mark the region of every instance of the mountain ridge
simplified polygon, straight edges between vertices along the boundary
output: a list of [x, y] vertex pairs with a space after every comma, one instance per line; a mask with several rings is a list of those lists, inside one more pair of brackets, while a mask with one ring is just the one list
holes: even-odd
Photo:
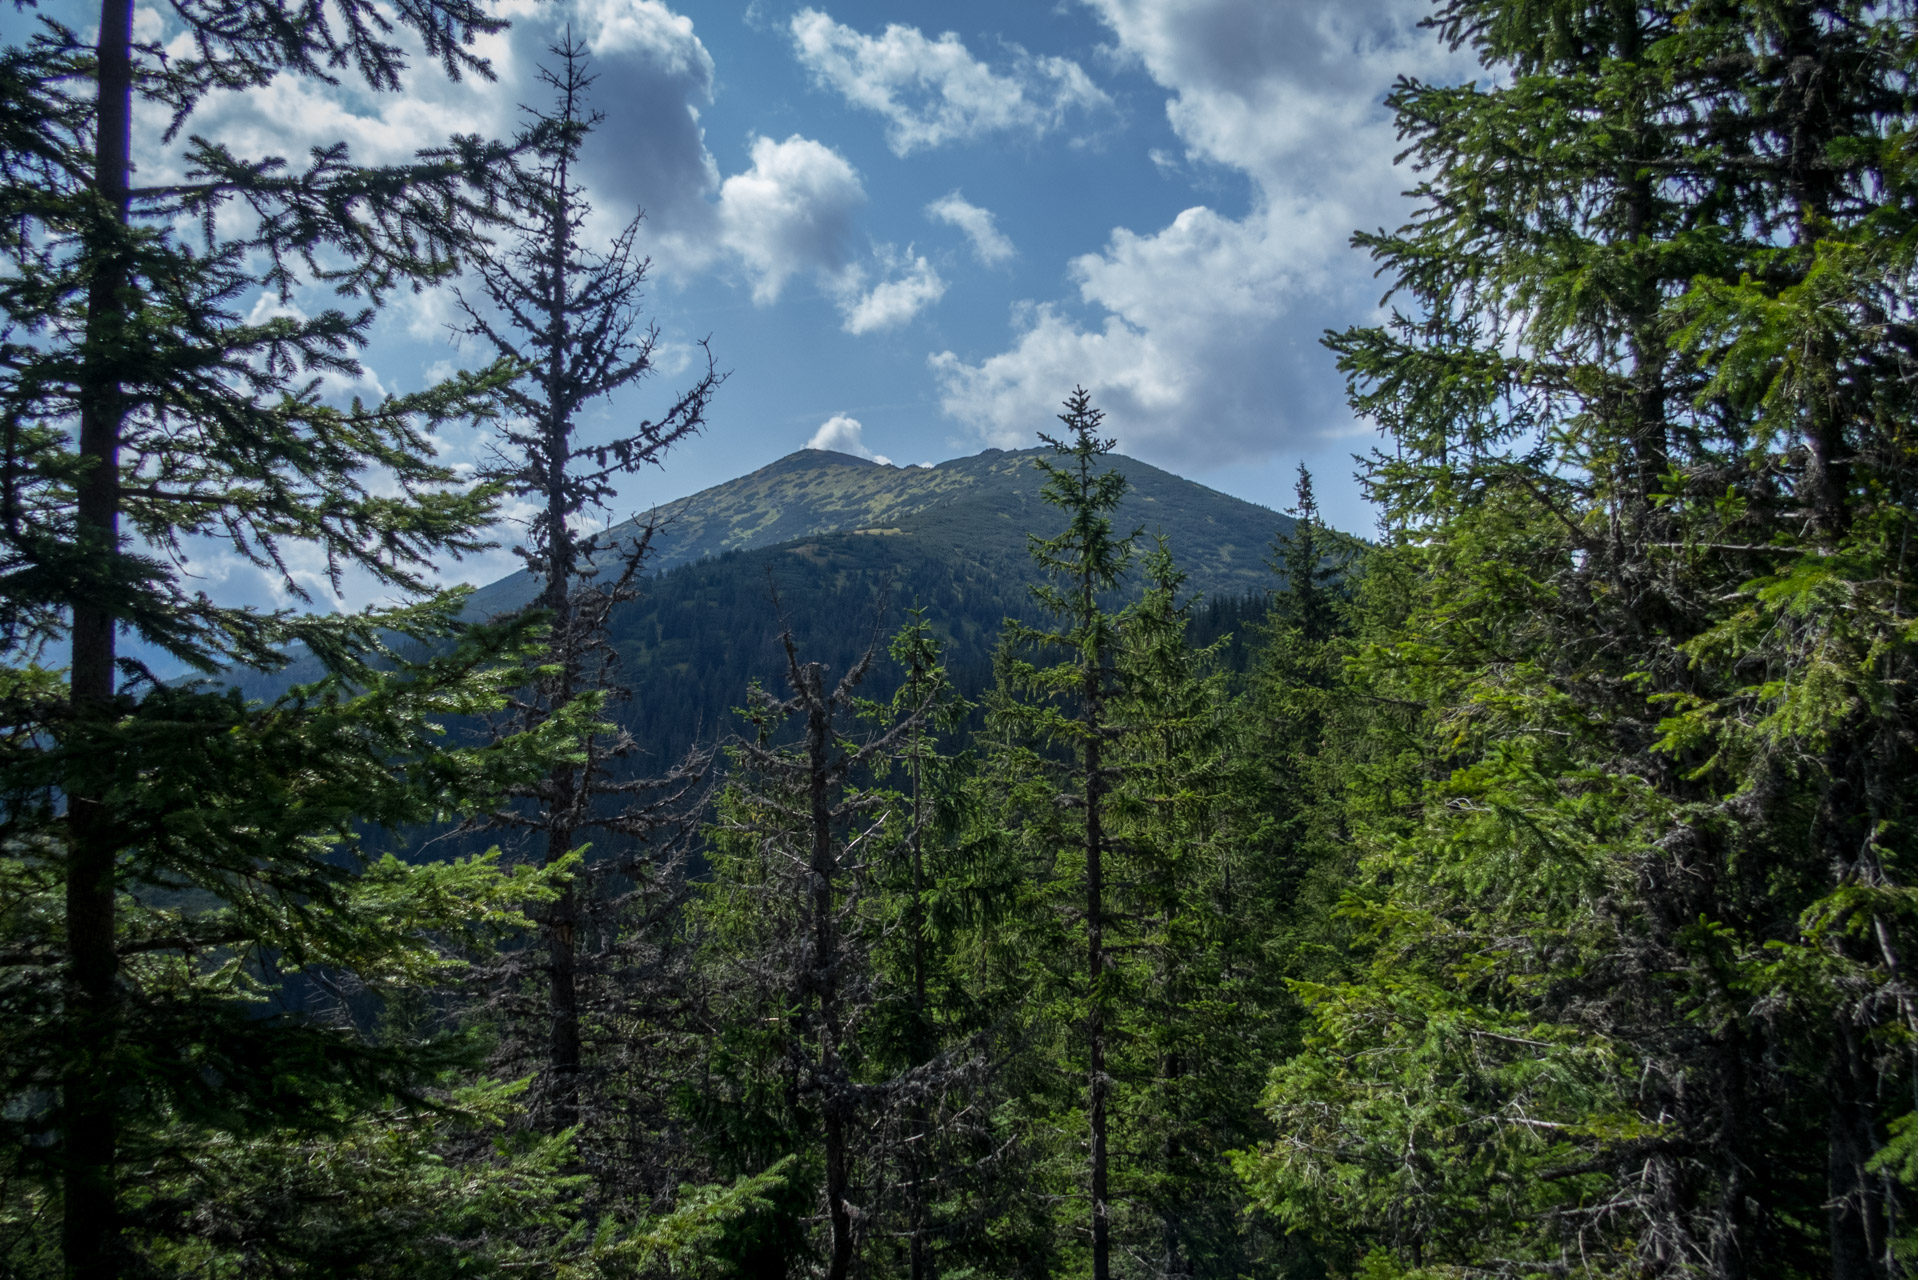
[[[895, 467], [831, 451], [803, 450], [614, 527], [608, 534], [635, 533], [649, 517], [660, 521], [638, 596], [613, 610], [607, 638], [619, 656], [621, 679], [636, 695], [616, 713], [654, 759], [663, 762], [726, 733], [751, 681], [778, 688], [786, 670], [782, 635], [789, 630], [807, 657], [844, 671], [900, 624], [908, 608], [924, 608], [959, 689], [975, 698], [989, 685], [998, 633], [1007, 617], [1037, 622], [1028, 535], [1050, 536], [1064, 519], [1041, 495], [1044, 476], [1032, 463], [1047, 450], [988, 451], [928, 467]], [[1266, 563], [1270, 542], [1293, 527], [1292, 519], [1129, 458], [1110, 458], [1130, 486], [1115, 523], [1122, 532], [1164, 533], [1190, 594], [1208, 598], [1195, 617], [1195, 641], [1248, 635], [1276, 578]], [[472, 591], [464, 616], [477, 621], [513, 613], [536, 599], [540, 579], [524, 569]], [[278, 672], [236, 673], [235, 685], [248, 697], [269, 698], [321, 674], [316, 658], [301, 652]], [[896, 675], [884, 661], [874, 670], [869, 692], [887, 695]]]
[[[1025, 558], [1026, 534], [1045, 531], [1051, 513], [1039, 493], [1044, 478], [1032, 462], [1051, 450], [1038, 448], [1012, 451], [993, 449], [928, 466], [894, 466], [829, 450], [801, 449], [740, 477], [659, 506], [606, 532], [613, 540], [630, 540], [649, 520], [658, 522], [646, 561], [649, 577], [733, 552], [759, 550], [827, 535], [854, 534], [909, 538], [1000, 568]], [[1258, 593], [1271, 583], [1265, 555], [1272, 539], [1290, 529], [1291, 518], [1122, 455], [1110, 455], [1110, 466], [1126, 476], [1130, 488], [1120, 516], [1150, 536], [1163, 530], [1193, 590], [1211, 596]], [[468, 606], [469, 617], [495, 617], [529, 603], [538, 592], [538, 578], [524, 570], [476, 589]]]

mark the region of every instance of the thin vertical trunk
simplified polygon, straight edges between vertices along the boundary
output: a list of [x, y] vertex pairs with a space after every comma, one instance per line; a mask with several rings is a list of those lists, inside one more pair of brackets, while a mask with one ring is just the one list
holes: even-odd
[[[1087, 813], [1085, 837], [1089, 999], [1087, 1030], [1089, 1056], [1088, 1111], [1093, 1280], [1110, 1280], [1109, 1254], [1106, 1039], [1104, 977], [1105, 963], [1103, 931], [1103, 835], [1101, 827], [1102, 782], [1100, 745], [1095, 737], [1088, 739], [1085, 752]], [[1098, 678], [1094, 672], [1089, 683]]]
[[[1185, 1271], [1181, 1255], [1181, 1221], [1174, 1202], [1167, 1200], [1161, 1207], [1161, 1227], [1163, 1254], [1163, 1276], [1170, 1277], [1182, 1275]], [[1169, 1131], [1162, 1144], [1161, 1168], [1169, 1182], [1182, 1152], [1177, 1135]], [[1168, 1097], [1176, 1102], [1177, 1090], [1169, 1083], [1177, 1079], [1182, 1069], [1177, 1054], [1167, 1053], [1161, 1059], [1161, 1079], [1166, 1082]], [[1177, 1008], [1176, 997], [1168, 993], [1167, 1006]]]
[[[581, 1052], [577, 982], [577, 947], [578, 893], [570, 881], [546, 912], [543, 923], [547, 951], [550, 1009], [548, 1060], [547, 1118], [549, 1131], [558, 1133], [579, 1123]], [[561, 566], [563, 539], [556, 536], [547, 594], [552, 609], [560, 672], [551, 703], [554, 709], [571, 699], [575, 687], [567, 574]], [[569, 852], [575, 835], [571, 817], [579, 798], [572, 764], [556, 768], [549, 778], [551, 791], [546, 864], [550, 866]], [[559, 495], [554, 494], [553, 508], [560, 507]]]
[[819, 1069], [825, 1086], [822, 1101], [826, 1187], [831, 1234], [831, 1248], [827, 1280], [845, 1280], [851, 1269], [854, 1245], [849, 1194], [850, 1184], [844, 1089], [840, 1077], [839, 947], [834, 914], [835, 868], [828, 755], [831, 747], [831, 713], [820, 668], [813, 666], [807, 671], [808, 731], [812, 841], [811, 856], [812, 921], [814, 934], [813, 977], [820, 1012]]
[[[1660, 324], [1663, 301], [1653, 268], [1642, 258], [1637, 261], [1638, 277], [1633, 287], [1628, 342], [1631, 364], [1630, 446], [1632, 453], [1631, 518], [1639, 524], [1654, 511], [1656, 494], [1670, 468], [1666, 412], [1667, 389], [1665, 383], [1666, 344]], [[1625, 239], [1641, 249], [1653, 234], [1654, 190], [1650, 171], [1635, 163], [1627, 163], [1619, 179], [1625, 190]], [[1619, 55], [1621, 60], [1637, 66], [1644, 54], [1641, 17], [1634, 0], [1619, 3]], [[1651, 155], [1657, 148], [1644, 119], [1644, 102], [1635, 100], [1627, 106], [1636, 155]]]
[[[546, 487], [549, 555], [544, 605], [553, 612], [553, 637], [561, 675], [550, 706], [555, 710], [565, 705], [575, 693], [578, 637], [570, 609], [570, 587], [579, 567], [569, 525], [570, 505], [565, 483], [570, 450], [570, 422], [566, 407], [565, 353], [569, 345], [567, 302], [570, 220], [567, 164], [563, 155], [556, 166], [553, 193], [547, 308], [549, 350], [546, 374]], [[581, 1050], [577, 981], [577, 888], [570, 882], [549, 910], [545, 928], [548, 951], [550, 1010], [548, 1069], [550, 1080], [549, 1124], [554, 1133], [571, 1127], [579, 1121]], [[552, 774], [553, 794], [547, 860], [549, 865], [569, 852], [573, 837], [572, 812], [579, 799], [573, 767], [567, 764]], [[574, 116], [570, 93], [566, 105], [566, 119]]]
[[[1827, 1206], [1832, 1280], [1874, 1280], [1895, 1273], [1887, 1226], [1890, 1208], [1885, 1185], [1869, 1165], [1884, 1143], [1879, 1124], [1884, 1083], [1872, 1058], [1868, 1038], [1871, 1028], [1856, 1003], [1848, 999], [1834, 1011], [1825, 1087], [1827, 1106]], [[1835, 880], [1879, 891], [1891, 886], [1874, 848], [1873, 836], [1878, 826], [1877, 806], [1868, 785], [1858, 785], [1857, 760], [1872, 750], [1854, 731], [1835, 735], [1822, 763], [1827, 779], [1814, 830], [1814, 845], [1833, 869]], [[1860, 968], [1877, 967], [1896, 980], [1897, 956], [1881, 932], [1835, 943]]]
[[[62, 1248], [68, 1280], [112, 1280], [120, 1270], [116, 1175], [117, 1121], [112, 1080], [116, 974], [114, 881], [118, 847], [104, 795], [110, 770], [103, 742], [87, 753], [81, 768], [68, 782], [70, 843], [65, 905], [69, 967], [66, 996], [71, 1027], [71, 1066], [63, 1081], [64, 1173]], [[87, 554], [100, 564], [117, 553], [119, 524], [118, 467], [123, 406], [120, 385], [112, 370], [123, 335], [128, 270], [115, 226], [97, 233], [107, 241], [88, 295], [79, 448], [88, 469], [77, 494], [77, 533]], [[99, 44], [94, 186], [119, 227], [128, 222], [132, 86], [132, 0], [103, 0]], [[115, 679], [115, 617], [94, 600], [81, 599], [73, 607], [69, 680], [78, 722], [103, 726], [112, 716]]]
[[1881, 1280], [1890, 1270], [1880, 1264], [1888, 1261], [1883, 1202], [1876, 1193], [1868, 1164], [1876, 1149], [1874, 1076], [1856, 1028], [1845, 1022], [1837, 1028], [1828, 1085], [1830, 1091], [1827, 1136], [1828, 1170], [1827, 1205], [1832, 1280]]
[[[1089, 1167], [1093, 1280], [1110, 1280], [1109, 1242], [1107, 1122], [1108, 1085], [1106, 1062], [1104, 917], [1102, 804], [1104, 792], [1100, 733], [1103, 726], [1103, 652], [1095, 652], [1085, 673], [1083, 692], [1087, 734], [1084, 751], [1086, 820], [1085, 830], [1088, 1000], [1087, 1004]], [[1089, 626], [1098, 607], [1092, 579], [1089, 574], [1083, 579], [1081, 608]]]
[[[1840, 203], [1838, 168], [1829, 162], [1830, 148], [1841, 129], [1835, 104], [1845, 101], [1845, 89], [1823, 27], [1823, 18], [1811, 4], [1787, 6], [1780, 52], [1791, 68], [1782, 85], [1778, 101], [1784, 117], [1786, 185], [1795, 215], [1793, 230], [1795, 247], [1808, 251], [1831, 232], [1831, 217]], [[1807, 384], [1802, 425], [1807, 457], [1802, 484], [1820, 549], [1833, 549], [1849, 527], [1852, 456], [1839, 399], [1843, 383], [1829, 335], [1813, 331], [1795, 377]]]
[[[546, 915], [550, 1002], [548, 1118], [551, 1132], [559, 1133], [579, 1123], [581, 1055], [577, 985], [577, 892], [570, 882]], [[549, 833], [547, 865], [568, 853], [573, 832], [562, 827]]]
[[[933, 1040], [929, 1023], [923, 849], [923, 741], [915, 730], [912, 767], [913, 821], [910, 845], [912, 864], [912, 915], [914, 1027], [913, 1066], [921, 1066], [930, 1060]], [[933, 1273], [927, 1234], [927, 1182], [930, 1164], [928, 1122], [924, 1100], [915, 1100], [912, 1111], [912, 1140], [908, 1165], [909, 1187], [909, 1280], [931, 1280]]]

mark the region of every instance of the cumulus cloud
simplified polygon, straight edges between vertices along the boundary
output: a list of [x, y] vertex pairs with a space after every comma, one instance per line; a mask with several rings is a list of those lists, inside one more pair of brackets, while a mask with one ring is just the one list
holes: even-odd
[[993, 265], [1009, 260], [1016, 252], [1012, 243], [997, 227], [992, 211], [968, 202], [958, 190], [926, 205], [926, 214], [930, 219], [956, 227], [966, 235], [977, 258], [982, 264]]
[[[452, 83], [421, 58], [402, 95], [367, 92], [347, 79], [333, 85], [283, 74], [261, 88], [209, 96], [191, 126], [246, 155], [285, 155], [296, 162], [309, 148], [342, 140], [370, 164], [398, 161], [459, 131], [506, 137], [525, 122], [518, 105], [544, 106], [550, 93], [536, 73], [557, 25], [569, 22], [593, 54], [593, 107], [607, 119], [585, 139], [580, 172], [595, 210], [588, 235], [604, 241], [642, 210], [641, 247], [667, 279], [715, 271], [738, 274], [760, 306], [776, 303], [794, 276], [814, 276], [868, 330], [907, 320], [945, 288], [928, 269], [883, 283], [870, 295], [859, 291], [875, 266], [854, 225], [868, 198], [862, 181], [842, 154], [806, 136], [752, 137], [746, 170], [726, 176], [710, 150], [699, 114], [712, 101], [716, 64], [690, 19], [661, 0], [570, 0], [553, 7], [501, 0], [518, 24], [509, 32], [483, 38], [475, 50], [493, 64], [498, 83]], [[395, 319], [416, 341], [441, 339], [454, 312], [449, 298], [432, 291], [402, 299]], [[165, 149], [156, 145], [166, 116], [152, 111], [141, 124], [156, 156], [141, 177], [160, 181], [183, 176], [165, 170]], [[138, 18], [143, 36], [165, 36], [165, 14], [143, 7]], [[176, 57], [191, 54], [175, 32]]]
[[890, 458], [875, 453], [862, 442], [863, 426], [859, 421], [841, 413], [829, 419], [813, 434], [806, 447], [810, 449], [836, 451], [872, 460], [882, 465], [892, 466]]
[[1367, 315], [1378, 295], [1368, 259], [1346, 247], [1352, 229], [1401, 222], [1406, 178], [1391, 166], [1396, 142], [1382, 96], [1400, 72], [1442, 77], [1456, 71], [1442, 47], [1415, 26], [1425, 9], [1414, 0], [1343, 0], [1336, 4], [1272, 4], [1267, 0], [1086, 0], [1114, 34], [1116, 48], [1168, 92], [1166, 112], [1190, 163], [1242, 173], [1252, 183], [1252, 206], [1237, 218], [1203, 205], [1189, 208], [1156, 232], [1113, 229], [1104, 248], [1073, 261], [1070, 275], [1092, 319], [1076, 320], [1063, 303], [1026, 303], [1014, 309], [1014, 342], [1005, 350], [971, 362], [948, 350], [931, 357], [944, 409], [990, 444], [1024, 444], [1075, 382], [1093, 389], [1125, 449], [1210, 466], [1354, 428], [1318, 334]]
[[712, 264], [713, 199], [722, 179], [700, 123], [702, 109], [713, 100], [715, 62], [695, 31], [692, 21], [656, 0], [575, 0], [573, 7], [594, 56], [592, 106], [605, 114], [605, 122], [586, 138], [583, 155], [585, 173], [601, 224], [592, 229], [602, 239], [644, 209], [642, 237], [650, 247], [670, 247], [660, 263], [667, 272], [701, 270]]
[[[478, 37], [469, 52], [490, 61], [498, 79], [490, 85], [471, 75], [461, 82], [449, 81], [422, 51], [417, 35], [401, 29], [392, 38], [417, 68], [402, 93], [375, 93], [348, 75], [332, 86], [309, 77], [280, 73], [261, 86], [208, 94], [183, 132], [213, 138], [247, 158], [281, 157], [299, 165], [313, 147], [346, 142], [356, 161], [377, 164], [401, 162], [459, 132], [497, 136], [510, 132], [520, 67], [509, 32]], [[138, 169], [144, 182], [183, 178], [178, 149], [160, 141], [171, 122], [171, 113], [160, 104], [140, 99], [136, 111]], [[136, 26], [145, 39], [163, 39], [168, 57], [185, 60], [194, 56], [192, 40], [162, 13], [147, 9], [136, 15]]]
[[946, 291], [946, 283], [923, 256], [912, 257], [908, 253], [892, 265], [903, 267], [903, 273], [895, 278], [882, 281], [866, 292], [850, 291], [844, 305], [846, 331], [855, 335], [900, 326], [914, 318], [920, 311], [938, 301]]
[[589, 46], [595, 56], [638, 51], [663, 68], [710, 85], [714, 72], [714, 62], [695, 32], [691, 18], [673, 12], [658, 0], [578, 0], [573, 9], [592, 31]]
[[776, 300], [789, 278], [807, 267], [829, 277], [841, 275], [850, 264], [852, 219], [867, 199], [857, 172], [841, 155], [821, 143], [794, 134], [782, 142], [760, 136], [751, 143], [751, 168], [726, 179], [719, 190], [718, 214], [723, 244], [742, 262], [752, 277], [754, 300], [763, 304]]
[[1060, 57], [1037, 57], [1010, 45], [1011, 64], [998, 71], [973, 56], [952, 31], [929, 39], [918, 28], [892, 23], [879, 36], [867, 36], [815, 9], [805, 8], [792, 18], [788, 28], [796, 54], [818, 84], [841, 94], [849, 103], [885, 117], [889, 146], [899, 155], [1002, 131], [1039, 136], [1062, 127], [1069, 111], [1107, 107], [1111, 102], [1076, 62]]

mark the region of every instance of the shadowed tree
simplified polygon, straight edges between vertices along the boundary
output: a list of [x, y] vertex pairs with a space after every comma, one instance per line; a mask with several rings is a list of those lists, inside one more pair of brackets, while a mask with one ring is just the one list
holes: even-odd
[[[65, 686], [18, 715], [41, 720], [63, 798], [60, 926], [65, 1057], [55, 1135], [66, 1271], [97, 1280], [120, 1272], [120, 1171], [133, 1097], [126, 1071], [144, 1055], [140, 976], [122, 968], [124, 896], [135, 879], [183, 880], [227, 902], [246, 873], [161, 853], [125, 818], [125, 789], [166, 761], [132, 745], [144, 704], [122, 683], [136, 668], [119, 651], [124, 633], [204, 669], [232, 661], [270, 667], [294, 639], [347, 667], [374, 642], [360, 619], [321, 621], [216, 604], [189, 586], [183, 556], [193, 539], [212, 538], [300, 602], [307, 592], [288, 564], [291, 547], [317, 550], [335, 587], [348, 569], [408, 594], [424, 588], [431, 555], [471, 548], [490, 511], [491, 491], [463, 485], [433, 457], [431, 429], [485, 411], [499, 378], [463, 378], [419, 394], [342, 407], [320, 394], [323, 374], [353, 375], [379, 299], [396, 286], [432, 285], [456, 271], [486, 219], [511, 150], [462, 137], [398, 166], [357, 167], [342, 144], [315, 148], [302, 164], [241, 155], [186, 130], [209, 92], [258, 88], [285, 74], [330, 80], [348, 69], [374, 91], [397, 91], [408, 63], [396, 27], [451, 76], [491, 74], [470, 45], [505, 23], [470, 0], [421, 0], [392, 11], [364, 0], [316, 5], [234, 0], [171, 7], [163, 19], [168, 46], [135, 42], [133, 0], [101, 0], [96, 33], [85, 36], [49, 18], [0, 58], [8, 96], [0, 168], [3, 337], [0, 342], [0, 621], [13, 652], [35, 656], [50, 642], [67, 646]], [[262, 287], [286, 295], [311, 282], [368, 305], [244, 320], [247, 299]], [[172, 121], [146, 166], [163, 181], [134, 185], [135, 104]], [[271, 856], [317, 856], [301, 844]], [[392, 624], [431, 627], [417, 614]]]
[[[535, 604], [550, 620], [546, 673], [523, 695], [502, 727], [513, 732], [542, 723], [582, 694], [597, 695], [606, 708], [626, 698], [606, 629], [610, 611], [631, 597], [652, 527], [622, 542], [582, 527], [615, 497], [619, 480], [660, 462], [674, 444], [699, 430], [721, 377], [711, 367], [660, 416], [607, 439], [583, 440], [578, 417], [586, 406], [631, 386], [651, 374], [658, 330], [640, 324], [639, 309], [648, 263], [635, 255], [636, 215], [602, 251], [581, 242], [592, 209], [575, 174], [582, 140], [602, 119], [584, 104], [591, 83], [584, 48], [568, 32], [539, 76], [552, 95], [550, 108], [532, 110], [520, 143], [532, 160], [506, 198], [513, 224], [508, 247], [479, 259], [477, 295], [461, 297], [466, 333], [520, 371], [502, 395], [511, 414], [484, 475], [506, 493], [534, 503], [526, 541], [517, 551], [543, 586]], [[624, 730], [605, 723], [578, 741], [578, 754], [496, 816], [493, 825], [529, 833], [550, 867], [595, 831], [622, 854], [669, 827], [704, 767], [696, 752], [662, 779], [641, 778], [641, 746]], [[538, 1105], [550, 1130], [562, 1131], [579, 1121], [582, 1061], [581, 945], [587, 907], [604, 919], [618, 904], [589, 901], [608, 872], [641, 883], [664, 872], [632, 857], [600, 858], [540, 916], [548, 1003], [548, 1036]]]
[[1847, 0], [1714, 5], [1446, 0], [1432, 20], [1439, 37], [1476, 54], [1487, 75], [1459, 84], [1402, 81], [1392, 95], [1420, 208], [1402, 228], [1359, 235], [1397, 294], [1387, 322], [1333, 335], [1356, 407], [1394, 437], [1368, 471], [1389, 544], [1371, 563], [1403, 577], [1399, 623], [1353, 650], [1351, 693], [1406, 710], [1418, 730], [1385, 777], [1352, 771], [1351, 967], [1301, 990], [1313, 1007], [1307, 1049], [1280, 1067], [1269, 1099], [1280, 1138], [1246, 1170], [1286, 1224], [1388, 1267], [1528, 1274], [1889, 1277], [1910, 1271], [1914, 1061], [1912, 772], [1918, 767], [1908, 549], [1914, 506], [1913, 167], [1914, 6]]
[[[709, 975], [725, 1025], [715, 1049], [729, 1065], [735, 1124], [772, 1125], [787, 1150], [802, 1151], [818, 1171], [825, 1226], [823, 1275], [840, 1280], [852, 1273], [900, 1167], [917, 1169], [911, 1147], [937, 1125], [940, 1095], [978, 1065], [966, 1054], [940, 1055], [927, 1046], [922, 1008], [911, 941], [903, 975], [880, 962], [879, 951], [894, 928], [923, 929], [923, 900], [886, 892], [891, 867], [913, 863], [929, 814], [909, 797], [872, 785], [873, 771], [916, 755], [925, 781], [925, 720], [948, 690], [909, 627], [901, 644], [907, 662], [917, 662], [908, 691], [888, 709], [855, 698], [874, 657], [870, 650], [835, 682], [820, 663], [802, 661], [789, 631], [783, 638], [788, 695], [779, 699], [755, 687], [745, 710], [756, 733], [732, 745], [735, 775], [721, 796], [712, 877], [699, 915], [712, 936]], [[905, 1068], [872, 1040], [876, 1013], [904, 1004], [910, 1024]], [[882, 722], [862, 734], [853, 731], [861, 715]], [[908, 1230], [921, 1226], [921, 1209], [910, 1208]]]
[[1099, 465], [1116, 443], [1097, 434], [1104, 416], [1081, 387], [1068, 398], [1060, 418], [1070, 434], [1062, 439], [1040, 434], [1059, 460], [1034, 459], [1046, 477], [1041, 496], [1066, 515], [1066, 529], [1048, 540], [1030, 534], [1031, 557], [1050, 580], [1031, 587], [1035, 600], [1055, 621], [1051, 629], [1008, 622], [1004, 633], [1007, 644], [1059, 658], [1049, 666], [1018, 658], [1004, 664], [1004, 689], [993, 710], [996, 718], [1019, 737], [1070, 753], [1069, 766], [1035, 755], [1020, 784], [1039, 791], [1026, 802], [1038, 811], [1039, 872], [1084, 956], [1076, 974], [1066, 980], [1071, 1021], [1084, 1053], [1088, 1232], [1093, 1280], [1110, 1280], [1112, 1244], [1110, 1173], [1111, 1037], [1116, 1028], [1116, 982], [1107, 934], [1114, 921], [1108, 876], [1111, 794], [1118, 774], [1111, 750], [1121, 730], [1113, 715], [1120, 679], [1121, 617], [1106, 605], [1131, 563], [1134, 536], [1120, 537], [1111, 524], [1127, 486], [1122, 474]]

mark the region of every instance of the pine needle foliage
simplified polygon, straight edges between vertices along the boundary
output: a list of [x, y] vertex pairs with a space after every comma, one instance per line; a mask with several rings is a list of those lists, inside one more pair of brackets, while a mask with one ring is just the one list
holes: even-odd
[[1434, 12], [1436, 34], [1479, 55], [1486, 78], [1460, 86], [1404, 81], [1390, 98], [1419, 181], [1411, 224], [1358, 237], [1392, 283], [1397, 307], [1388, 323], [1332, 336], [1359, 408], [1393, 437], [1368, 472], [1392, 541], [1381, 561], [1405, 588], [1398, 621], [1357, 654], [1359, 688], [1407, 713], [1425, 740], [1347, 810], [1364, 861], [1345, 908], [1355, 947], [1343, 974], [1299, 987], [1314, 1013], [1307, 1052], [1280, 1066], [1267, 1102], [1279, 1136], [1246, 1169], [1263, 1204], [1376, 1274], [1902, 1275], [1910, 1188], [1897, 1177], [1912, 1091], [1908, 981], [1912, 731], [1905, 547], [1911, 512], [1910, 165], [1913, 10], [1907, 4], [1529, 4], [1454, 0]]
[[[434, 434], [489, 417], [512, 370], [502, 365], [411, 394], [343, 402], [327, 379], [357, 377], [379, 303], [396, 289], [434, 287], [460, 270], [493, 218], [513, 147], [456, 136], [399, 165], [364, 167], [336, 144], [297, 160], [242, 154], [191, 131], [209, 94], [263, 87], [279, 76], [354, 77], [376, 93], [400, 89], [412, 46], [452, 78], [492, 74], [471, 44], [505, 26], [485, 5], [429, 0], [392, 10], [359, 0], [317, 5], [213, 1], [168, 9], [165, 45], [136, 41], [132, 0], [103, 0], [93, 35], [44, 17], [0, 58], [8, 93], [0, 139], [0, 312], [0, 637], [9, 657], [4, 790], [10, 945], [25, 953], [8, 1009], [10, 1184], [42, 1258], [77, 1280], [107, 1280], [159, 1262], [162, 1240], [222, 1229], [206, 1219], [153, 1212], [211, 1145], [268, 1131], [339, 1132], [387, 1095], [420, 1104], [458, 1055], [434, 1032], [384, 1043], [363, 1024], [363, 1002], [442, 973], [441, 953], [515, 919], [500, 893], [536, 900], [540, 881], [511, 877], [485, 858], [441, 869], [362, 864], [354, 845], [362, 823], [429, 821], [495, 797], [567, 736], [536, 733], [483, 750], [443, 750], [442, 720], [496, 708], [525, 636], [513, 627], [454, 643], [455, 600], [338, 618], [220, 604], [194, 589], [187, 558], [210, 549], [251, 567], [297, 607], [310, 599], [294, 556], [317, 557], [332, 590], [350, 574], [407, 598], [424, 594], [441, 559], [478, 548], [498, 494], [435, 457]], [[323, 679], [262, 707], [213, 689], [160, 687], [120, 646], [127, 636], [204, 672], [232, 663], [270, 670], [299, 642], [322, 660]], [[440, 647], [438, 657], [407, 673], [384, 639], [398, 632]], [[171, 121], [134, 173], [135, 117]], [[340, 997], [311, 1009], [273, 1007], [324, 990]], [[331, 289], [341, 306], [302, 307]]]

